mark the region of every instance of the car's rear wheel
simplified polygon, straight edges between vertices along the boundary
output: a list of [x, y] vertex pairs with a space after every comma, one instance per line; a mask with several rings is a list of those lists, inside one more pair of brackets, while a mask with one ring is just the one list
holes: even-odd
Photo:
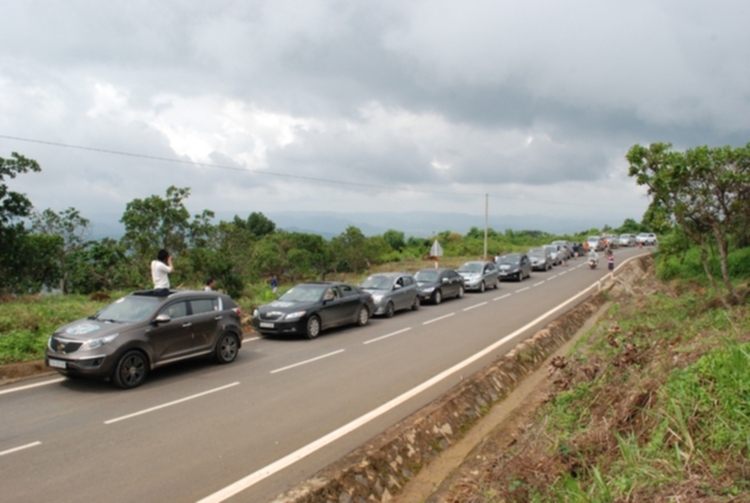
[[215, 356], [218, 362], [222, 364], [232, 363], [237, 357], [239, 346], [239, 341], [236, 335], [232, 333], [225, 333], [220, 336], [217, 344]]
[[436, 305], [440, 304], [442, 300], [442, 295], [441, 290], [438, 289], [437, 291], [436, 289], [433, 295], [433, 303]]
[[385, 317], [387, 318], [391, 318], [393, 317], [395, 312], [395, 308], [393, 302], [388, 302], [387, 307], [386, 305]]
[[500, 281], [499, 276], [493, 284], [493, 288], [496, 290], [498, 289], [500, 284]]
[[123, 355], [118, 362], [113, 375], [113, 381], [119, 387], [125, 389], [132, 389], [142, 384], [148, 373], [149, 366], [147, 357], [141, 351], [135, 350], [131, 350]]
[[519, 271], [516, 278], [517, 281], [520, 282], [523, 280], [523, 271]]
[[369, 312], [366, 306], [361, 306], [357, 314], [357, 325], [362, 326], [368, 325], [367, 324], [369, 320]]
[[321, 329], [320, 319], [315, 315], [312, 315], [308, 320], [306, 324], [306, 334], [309, 339], [313, 339], [317, 337], [320, 333]]
[[456, 296], [458, 299], [463, 298], [465, 291], [465, 289], [463, 285], [462, 285], [460, 286], [459, 287], [458, 293]]
[[411, 306], [411, 309], [414, 310], [418, 310], [420, 307], [420, 300], [419, 296], [415, 296], [414, 300]]

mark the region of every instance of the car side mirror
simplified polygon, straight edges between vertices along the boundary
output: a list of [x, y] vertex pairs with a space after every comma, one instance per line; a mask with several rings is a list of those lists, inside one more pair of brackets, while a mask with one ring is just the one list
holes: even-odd
[[449, 278], [443, 278], [442, 281], [442, 283], [447, 283], [449, 282]]
[[171, 317], [168, 314], [164, 313], [160, 313], [162, 314], [157, 315], [153, 322], [156, 325], [167, 323], [171, 321]]
[[399, 284], [394, 284], [393, 289], [393, 290], [397, 290], [401, 288], [401, 285]]

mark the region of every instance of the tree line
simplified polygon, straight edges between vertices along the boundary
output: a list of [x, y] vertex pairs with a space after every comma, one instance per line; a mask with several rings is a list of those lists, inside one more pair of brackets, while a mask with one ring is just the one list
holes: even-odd
[[[429, 238], [406, 237], [403, 232], [391, 229], [380, 235], [366, 237], [358, 227], [351, 226], [329, 241], [319, 235], [278, 229], [274, 222], [260, 212], [254, 212], [245, 218], [236, 215], [232, 220], [215, 222], [215, 213], [207, 209], [192, 216], [184, 204], [190, 195], [190, 188], [169, 187], [164, 195], [154, 195], [128, 202], [120, 220], [125, 230], [121, 238], [88, 239], [92, 224], [76, 209], [36, 211], [31, 201], [23, 194], [9, 190], [7, 180], [22, 174], [42, 171], [37, 162], [14, 152], [9, 159], [0, 159], [0, 290], [16, 294], [37, 292], [44, 288], [54, 288], [66, 293], [88, 293], [126, 289], [149, 288], [151, 284], [149, 264], [160, 248], [167, 248], [174, 256], [175, 271], [171, 276], [174, 287], [197, 288], [209, 277], [215, 278], [223, 290], [235, 297], [250, 295], [273, 274], [290, 283], [311, 279], [323, 280], [339, 273], [361, 273], [379, 264], [425, 258], [435, 238], [439, 240], [446, 256], [479, 257], [484, 251], [484, 229], [474, 228], [464, 235], [447, 230]], [[497, 231], [490, 229], [488, 233], [488, 251], [493, 254], [519, 250], [549, 242], [557, 237], [540, 231]], [[639, 232], [644, 226], [628, 218], [619, 229], [603, 229], [618, 232]], [[580, 237], [600, 231], [592, 229], [581, 232]]]

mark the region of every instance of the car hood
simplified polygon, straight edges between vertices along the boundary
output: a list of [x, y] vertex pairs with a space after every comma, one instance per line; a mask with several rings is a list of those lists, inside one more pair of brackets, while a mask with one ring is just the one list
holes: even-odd
[[99, 320], [95, 320], [86, 318], [68, 324], [55, 330], [53, 335], [68, 339], [84, 341], [97, 338], [102, 337], [123, 331], [123, 329], [132, 327], [132, 323], [107, 322]]

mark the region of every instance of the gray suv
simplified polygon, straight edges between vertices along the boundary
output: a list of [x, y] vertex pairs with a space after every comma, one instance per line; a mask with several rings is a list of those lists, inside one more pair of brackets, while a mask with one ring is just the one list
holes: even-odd
[[73, 322], [56, 330], [49, 339], [45, 359], [48, 366], [67, 376], [86, 376], [110, 379], [121, 388], [134, 388], [143, 383], [149, 371], [166, 364], [190, 358], [213, 355], [219, 363], [229, 363], [235, 360], [242, 341], [242, 328], [239, 308], [231, 298], [221, 293], [208, 291], [171, 291], [166, 295], [156, 295], [154, 291], [139, 291], [117, 300], [90, 317]]

